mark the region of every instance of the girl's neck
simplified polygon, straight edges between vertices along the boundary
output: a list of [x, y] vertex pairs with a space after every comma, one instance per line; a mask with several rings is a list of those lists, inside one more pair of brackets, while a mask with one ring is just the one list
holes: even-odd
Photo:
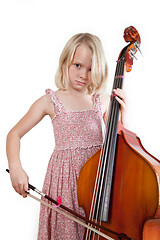
[[79, 91], [72, 89], [67, 89], [65, 92], [68, 94], [73, 95], [71, 96], [79, 97], [83, 95], [83, 96], [86, 95], [90, 95], [88, 91], [88, 89], [85, 91]]

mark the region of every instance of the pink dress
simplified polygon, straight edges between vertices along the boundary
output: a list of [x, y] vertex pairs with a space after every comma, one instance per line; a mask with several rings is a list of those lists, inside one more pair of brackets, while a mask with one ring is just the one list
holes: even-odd
[[[93, 105], [93, 109], [89, 110], [75, 111], [67, 111], [57, 96], [56, 93], [47, 88], [46, 93], [49, 94], [54, 107], [55, 116], [52, 121], [55, 140], [55, 148], [48, 165], [43, 188], [43, 192], [57, 201], [57, 196], [61, 196], [62, 204], [82, 215], [84, 215], [84, 210], [79, 207], [77, 197], [77, 183], [80, 171], [85, 162], [101, 147], [103, 139], [102, 132], [102, 119], [103, 121], [101, 106], [101, 99], [99, 94], [94, 94]], [[84, 227], [68, 219], [62, 215], [57, 213], [44, 205], [41, 205], [39, 224], [38, 240], [82, 240], [84, 233]]]

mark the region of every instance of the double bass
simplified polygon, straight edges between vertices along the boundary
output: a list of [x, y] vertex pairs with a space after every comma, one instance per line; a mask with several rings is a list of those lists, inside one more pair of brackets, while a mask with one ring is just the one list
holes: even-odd
[[[84, 209], [87, 219], [98, 224], [101, 228], [96, 228], [108, 236], [108, 239], [122, 240], [126, 239], [135, 240], [160, 240], [160, 161], [147, 152], [144, 148], [139, 138], [132, 132], [126, 129], [120, 124], [119, 119], [120, 105], [115, 99], [113, 92], [111, 98], [104, 142], [102, 147], [85, 163], [80, 172], [77, 189], [79, 205]], [[124, 40], [130, 44], [123, 48], [118, 57], [113, 85], [113, 89], [122, 88], [125, 71], [131, 71], [135, 54], [139, 48], [141, 41], [138, 31], [132, 26], [125, 29], [124, 34]], [[87, 228], [84, 236], [84, 240], [100, 240], [105, 239]]]

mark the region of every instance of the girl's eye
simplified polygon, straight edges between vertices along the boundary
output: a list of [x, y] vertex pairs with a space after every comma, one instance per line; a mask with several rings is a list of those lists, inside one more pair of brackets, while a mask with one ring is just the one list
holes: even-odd
[[73, 64], [78, 68], [80, 68], [80, 64]]

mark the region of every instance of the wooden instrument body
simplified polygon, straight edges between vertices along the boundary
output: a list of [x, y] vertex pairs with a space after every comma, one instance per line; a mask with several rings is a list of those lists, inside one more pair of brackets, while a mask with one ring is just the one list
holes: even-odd
[[[117, 140], [113, 179], [109, 210], [109, 218], [107, 222], [100, 223], [107, 228], [119, 233], [123, 233], [135, 240], [160, 240], [160, 188], [159, 184], [160, 180], [160, 162], [146, 151], [143, 147], [138, 137], [133, 133], [127, 130], [120, 125], [119, 128]], [[84, 208], [87, 218], [89, 217], [94, 188], [98, 165], [99, 161], [101, 161], [101, 149], [99, 149], [85, 164], [81, 170], [78, 183], [77, 190], [79, 202], [79, 205]], [[120, 239], [116, 236], [106, 232], [107, 235], [113, 237], [113, 239]], [[105, 239], [102, 237], [98, 236], [93, 239]]]

